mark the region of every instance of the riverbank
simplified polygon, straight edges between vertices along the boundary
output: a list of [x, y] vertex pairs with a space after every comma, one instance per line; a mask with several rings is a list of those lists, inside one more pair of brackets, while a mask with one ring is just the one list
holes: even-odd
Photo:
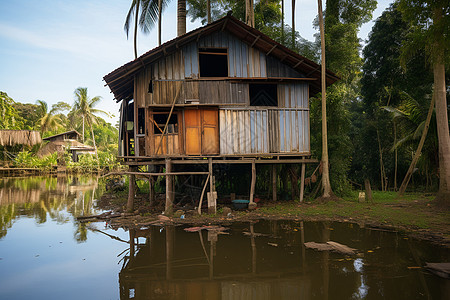
[[313, 201], [307, 201], [303, 203], [292, 201], [273, 202], [269, 201], [258, 203], [258, 207], [255, 211], [233, 210], [229, 214], [228, 205], [218, 207], [218, 214], [196, 214], [194, 210], [181, 209], [172, 216], [161, 217], [162, 207], [149, 208], [145, 195], [138, 195], [135, 203], [136, 211], [132, 214], [123, 213], [126, 202], [126, 195], [105, 194], [98, 203], [99, 208], [122, 213], [121, 217], [112, 218], [108, 221], [112, 227], [139, 228], [169, 223], [197, 225], [212, 224], [224, 225], [234, 222], [248, 222], [260, 219], [312, 221], [329, 221], [354, 223], [362, 227], [386, 231], [399, 232], [418, 239], [425, 240], [450, 248], [450, 212], [443, 210], [433, 204], [434, 194], [408, 194], [398, 200], [394, 192], [375, 192], [373, 203], [358, 202], [356, 194], [340, 200], [326, 203], [317, 203]]

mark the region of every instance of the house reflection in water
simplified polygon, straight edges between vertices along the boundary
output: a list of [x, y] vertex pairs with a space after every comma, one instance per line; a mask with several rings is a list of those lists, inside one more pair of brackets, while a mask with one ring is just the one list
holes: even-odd
[[[262, 236], [254, 232], [253, 224], [247, 225], [246, 234], [242, 234], [242, 230], [225, 235], [215, 230], [205, 230], [189, 233], [185, 232], [180, 228], [171, 226], [161, 227], [152, 227], [143, 231], [130, 230], [130, 257], [125, 261], [119, 276], [121, 299], [260, 299], [304, 299], [311, 298], [311, 279], [302, 273], [302, 262], [294, 262], [291, 258], [301, 259], [301, 253], [287, 257], [281, 253], [285, 250], [267, 243], [269, 237], [255, 238]], [[146, 240], [144, 244], [136, 244], [142, 237]]]

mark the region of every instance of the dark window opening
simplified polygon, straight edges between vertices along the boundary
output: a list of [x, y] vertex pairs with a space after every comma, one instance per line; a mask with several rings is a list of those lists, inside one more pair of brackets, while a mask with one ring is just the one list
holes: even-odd
[[[163, 132], [169, 116], [168, 112], [167, 114], [155, 114], [153, 115], [154, 127], [154, 134], [162, 134]], [[167, 126], [166, 134], [177, 134], [178, 132], [178, 117], [176, 114], [172, 114], [168, 123]]]
[[228, 54], [226, 48], [199, 48], [199, 59], [200, 73], [200, 77], [228, 77]]
[[249, 84], [250, 104], [252, 106], [278, 106], [277, 93], [277, 84]]
[[150, 80], [148, 88], [148, 93], [153, 93], [153, 84], [152, 80]]
[[145, 134], [145, 109], [143, 108], [138, 108], [138, 124], [137, 122], [138, 128], [138, 134]]

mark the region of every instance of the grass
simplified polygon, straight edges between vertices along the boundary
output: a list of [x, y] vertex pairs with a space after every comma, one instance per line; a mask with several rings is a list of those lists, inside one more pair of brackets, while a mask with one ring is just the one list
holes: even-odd
[[358, 192], [356, 191], [349, 196], [337, 202], [333, 201], [321, 204], [310, 201], [306, 204], [298, 205], [298, 203], [278, 203], [274, 205], [260, 208], [259, 212], [272, 215], [294, 215], [300, 217], [322, 217], [342, 219], [371, 221], [372, 222], [397, 226], [402, 226], [413, 227], [421, 229], [429, 229], [432, 223], [439, 224], [447, 224], [449, 217], [448, 213], [437, 213], [431, 209], [428, 205], [433, 198], [431, 195], [427, 195], [414, 193], [408, 194], [400, 198], [393, 192], [383, 192], [375, 191], [373, 194], [373, 203], [362, 202], [358, 202]]

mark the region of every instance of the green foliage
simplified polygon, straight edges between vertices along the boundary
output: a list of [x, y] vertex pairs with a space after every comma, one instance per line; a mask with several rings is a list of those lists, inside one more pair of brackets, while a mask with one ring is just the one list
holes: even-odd
[[16, 110], [14, 106], [15, 102], [4, 92], [0, 92], [0, 129], [20, 129], [23, 125], [22, 120]]
[[50, 154], [41, 158], [36, 157], [34, 154], [28, 151], [23, 151], [18, 153], [13, 164], [17, 167], [24, 168], [37, 168], [49, 171], [50, 170], [57, 165], [57, 153]]

